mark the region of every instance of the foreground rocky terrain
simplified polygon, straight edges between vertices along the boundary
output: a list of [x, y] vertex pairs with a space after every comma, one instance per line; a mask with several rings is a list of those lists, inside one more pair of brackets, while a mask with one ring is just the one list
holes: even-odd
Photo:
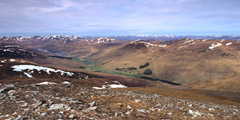
[[47, 119], [45, 120], [54, 119], [95, 119], [99, 120], [118, 119], [143, 119], [141, 120], [152, 119], [222, 119], [236, 120], [240, 118], [240, 106], [220, 105], [208, 103], [209, 104], [204, 103], [178, 99], [154, 94], [144, 94], [137, 91], [126, 91], [124, 89], [112, 89], [108, 88], [102, 89], [95, 89], [91, 87], [84, 87], [72, 84], [66, 81], [61, 83], [49, 82], [43, 82], [39, 83], [22, 85], [18, 84], [0, 84], [0, 119], [18, 120], [25, 119], [33, 119], [38, 120]]

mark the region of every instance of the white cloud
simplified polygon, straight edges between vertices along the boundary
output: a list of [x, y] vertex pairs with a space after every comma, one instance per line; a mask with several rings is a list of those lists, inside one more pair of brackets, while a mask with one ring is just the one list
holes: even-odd
[[141, 30], [150, 31], [183, 31], [199, 30], [218, 29], [218, 26], [222, 26], [222, 28], [232, 28], [232, 26], [239, 26], [239, 19], [240, 17], [238, 4], [240, 0], [231, 0], [227, 1], [223, 0], [213, 0], [209, 1], [195, 0], [0, 0], [0, 32], [8, 30], [8, 31], [33, 32], [54, 32], [58, 31], [67, 32], [92, 31], [109, 31], [113, 30], [126, 31], [137, 31]]
[[40, 12], [41, 13], [51, 13], [61, 11], [66, 9], [74, 5], [75, 4], [71, 1], [67, 0], [62, 0], [54, 2], [56, 5], [57, 6], [49, 7], [41, 7], [43, 8], [35, 7], [31, 7], [27, 9], [29, 9]]

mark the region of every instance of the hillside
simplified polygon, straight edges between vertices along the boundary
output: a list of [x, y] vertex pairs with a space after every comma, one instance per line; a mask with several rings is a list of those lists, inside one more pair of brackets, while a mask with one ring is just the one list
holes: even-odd
[[[237, 79], [229, 79], [239, 74], [239, 58], [240, 42], [233, 40], [215, 40], [197, 39], [193, 40], [185, 38], [187, 39], [164, 42], [152, 41], [148, 42], [142, 41], [134, 41], [131, 43], [124, 44], [118, 47], [112, 49], [108, 49], [102, 52], [91, 57], [94, 61], [96, 65], [102, 68], [133, 73], [139, 74], [143, 74], [146, 69], [150, 69], [153, 73], [150, 75], [144, 75], [151, 77], [183, 84], [192, 84], [201, 82], [205, 82], [209, 80], [214, 80], [219, 83], [215, 85], [215, 89], [240, 89], [237, 87], [239, 83]], [[220, 87], [225, 85], [228, 81], [231, 83], [238, 83], [232, 86]], [[141, 68], [139, 67], [147, 64], [150, 64], [145, 67]], [[211, 81], [209, 84], [205, 84], [206, 89], [208, 85], [211, 86]], [[134, 69], [128, 69], [130, 68], [136, 68]]]
[[[53, 67], [57, 66], [64, 69], [77, 71], [94, 72], [102, 72], [121, 75], [137, 77], [141, 77], [145, 79], [165, 82], [169, 82], [175, 84], [180, 84], [192, 88], [200, 89], [223, 90], [239, 90], [238, 76], [240, 75], [239, 70], [239, 66], [240, 44], [238, 40], [210, 39], [192, 39], [186, 38], [178, 40], [164, 41], [146, 40], [123, 41], [110, 38], [98, 38], [88, 39], [77, 37], [64, 37], [60, 36], [44, 37], [37, 36], [35, 37], [26, 38], [20, 37], [7, 37], [1, 38], [0, 42], [4, 45], [13, 45], [19, 46], [14, 48], [17, 50], [20, 46], [16, 45], [18, 44], [24, 47], [18, 50], [19, 51], [24, 50], [27, 58], [37, 58], [30, 60], [42, 65], [47, 65]], [[1, 47], [3, 51], [12, 53], [5, 48]], [[45, 59], [40, 59], [32, 54], [33, 53]], [[10, 54], [6, 53], [11, 57], [15, 57]], [[14, 53], [22, 53], [17, 51]], [[9, 44], [11, 43], [15, 43], [17, 44]]]

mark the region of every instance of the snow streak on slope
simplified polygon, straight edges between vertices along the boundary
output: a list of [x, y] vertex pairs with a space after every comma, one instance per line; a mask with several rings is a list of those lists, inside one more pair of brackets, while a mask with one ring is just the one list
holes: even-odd
[[117, 84], [112, 84], [102, 85], [102, 87], [91, 87], [94, 89], [100, 89], [113, 88], [127, 88], [127, 86], [121, 84], [117, 81], [112, 81]]
[[220, 43], [215, 44], [217, 45], [213, 44], [208, 48], [212, 50], [217, 47], [222, 46], [222, 44]]
[[32, 73], [35, 71], [33, 70], [42, 71], [40, 70], [47, 72], [48, 74], [52, 74], [49, 72], [53, 72], [57, 73], [60, 72], [61, 74], [62, 75], [67, 74], [67, 76], [72, 76], [75, 74], [71, 72], [66, 72], [62, 70], [58, 69], [55, 69], [41, 66], [31, 65], [15, 65], [10, 68], [13, 68], [13, 71], [22, 72], [23, 70], [27, 70]]

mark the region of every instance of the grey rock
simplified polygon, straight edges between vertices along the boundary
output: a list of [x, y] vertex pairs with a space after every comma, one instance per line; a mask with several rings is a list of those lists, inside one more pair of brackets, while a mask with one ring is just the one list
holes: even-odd
[[48, 110], [50, 111], [51, 110], [56, 110], [60, 109], [69, 110], [72, 108], [65, 104], [53, 104], [53, 106], [52, 104]]
[[56, 117], [59, 118], [63, 118], [63, 115], [61, 114], [57, 114]]
[[15, 90], [11, 90], [7, 92], [9, 93], [8, 94], [11, 96], [13, 96], [14, 92], [15, 93], [17, 92]]
[[97, 109], [97, 106], [93, 106], [95, 107], [90, 107], [82, 111], [85, 112], [89, 112]]
[[14, 120], [21, 120], [21, 116], [19, 115], [18, 117], [11, 119]]
[[66, 101], [68, 100], [65, 98], [61, 98], [60, 101], [63, 101], [61, 102]]
[[94, 101], [90, 103], [89, 102], [90, 107], [96, 106], [96, 102]]
[[19, 106], [23, 107], [27, 107], [28, 105], [28, 103], [23, 103], [23, 104]]
[[48, 105], [50, 105], [54, 104], [54, 101], [50, 100], [48, 100]]
[[43, 104], [41, 103], [43, 102], [39, 101], [36, 103], [32, 104], [33, 109], [34, 108], [37, 108], [39, 106]]
[[48, 114], [49, 113], [45, 112], [40, 115], [44, 116], [47, 116]]
[[138, 112], [141, 112], [147, 114], [145, 113], [149, 113], [149, 111], [144, 109], [137, 109]]
[[5, 87], [1, 89], [0, 88], [0, 93], [4, 93], [14, 89], [15, 87], [15, 85], [13, 84], [8, 84], [10, 85], [6, 85], [6, 87]]
[[5, 86], [8, 88], [15, 88], [15, 85], [13, 84], [9, 84]]
[[69, 103], [72, 104], [81, 104], [81, 102], [77, 99], [70, 99]]
[[72, 113], [69, 117], [70, 119], [74, 119], [78, 117], [77, 116], [73, 114]]

